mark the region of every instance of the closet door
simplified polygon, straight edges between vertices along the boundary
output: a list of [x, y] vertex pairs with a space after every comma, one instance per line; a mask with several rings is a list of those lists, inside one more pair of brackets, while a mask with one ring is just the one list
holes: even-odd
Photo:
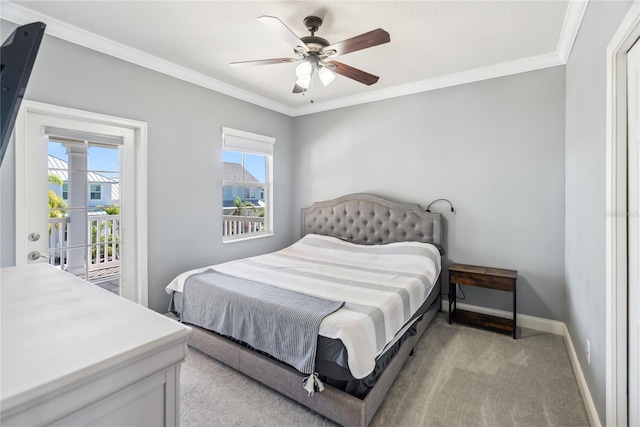
[[628, 408], [629, 413], [628, 426], [640, 426], [640, 267], [640, 252], [639, 247], [640, 235], [639, 218], [640, 180], [639, 166], [640, 162], [640, 68], [640, 41], [637, 41], [627, 54], [627, 74], [628, 78], [627, 93], [628, 128], [628, 271]]

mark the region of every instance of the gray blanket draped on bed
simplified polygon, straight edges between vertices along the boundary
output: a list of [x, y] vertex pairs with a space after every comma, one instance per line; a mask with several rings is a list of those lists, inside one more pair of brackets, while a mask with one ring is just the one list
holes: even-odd
[[323, 299], [223, 274], [211, 269], [189, 277], [185, 283], [183, 298], [182, 321], [199, 326], [242, 341], [255, 348], [267, 353], [306, 374], [314, 374], [318, 334], [320, 323], [323, 318], [342, 307], [344, 302]]

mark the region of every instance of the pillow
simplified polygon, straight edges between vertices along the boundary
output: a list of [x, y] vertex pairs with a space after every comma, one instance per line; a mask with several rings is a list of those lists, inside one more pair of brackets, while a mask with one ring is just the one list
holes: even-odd
[[[332, 236], [344, 241], [347, 242], [355, 244], [374, 245], [381, 245], [386, 243], [357, 243], [343, 236]], [[446, 254], [446, 250], [441, 246], [435, 243], [429, 242], [428, 243], [434, 246], [439, 250], [440, 256], [444, 256]]]
[[431, 244], [437, 248], [441, 256], [444, 256], [446, 254], [446, 250], [441, 246], [435, 243], [429, 243]]

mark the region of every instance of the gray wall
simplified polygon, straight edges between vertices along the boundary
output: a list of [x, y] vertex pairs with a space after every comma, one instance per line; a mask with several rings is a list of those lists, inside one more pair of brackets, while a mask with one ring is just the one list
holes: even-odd
[[15, 259], [15, 172], [14, 168], [15, 148], [12, 140], [7, 148], [3, 162], [0, 168], [0, 267], [15, 266]]
[[[155, 310], [166, 311], [169, 298], [163, 289], [174, 276], [187, 269], [280, 249], [291, 242], [292, 146], [292, 118], [167, 76], [46, 35], [43, 41], [27, 91], [26, 99], [148, 122], [148, 212], [149, 307]], [[221, 126], [277, 137], [274, 156], [275, 210], [275, 237], [222, 245], [221, 224], [222, 163], [221, 154]], [[2, 266], [12, 265], [15, 260], [13, 172], [12, 151], [2, 164], [1, 206]], [[2, 37], [3, 41], [16, 26], [2, 21]]]
[[[564, 279], [564, 143], [565, 67], [557, 67], [300, 117], [295, 120], [294, 205], [296, 210], [314, 202], [354, 192], [370, 192], [397, 200], [419, 203], [424, 207], [435, 198], [449, 198], [457, 211], [451, 214], [448, 204], [439, 202], [431, 210], [443, 213], [447, 222], [447, 263], [456, 262], [494, 266], [518, 270], [519, 313], [564, 321], [565, 296]], [[466, 302], [511, 311], [511, 295], [497, 291], [468, 289]], [[299, 232], [297, 216], [294, 232]]]
[[[605, 263], [605, 178], [606, 106], [606, 48], [632, 2], [592, 2], [588, 7], [566, 69], [566, 199], [565, 250], [567, 300], [566, 307], [566, 323], [586, 380], [598, 411], [600, 421], [604, 423], [606, 414], [606, 375]], [[591, 342], [591, 365], [586, 362], [586, 339]]]
[[[605, 416], [604, 220], [605, 168], [605, 48], [631, 2], [591, 2], [588, 8], [567, 67], [558, 67], [305, 116], [293, 119], [53, 38], [46, 36], [25, 98], [149, 122], [149, 251], [150, 307], [163, 312], [166, 306], [165, 283], [185, 269], [278, 249], [299, 236], [298, 209], [314, 202], [361, 190], [426, 206], [431, 200], [445, 196], [455, 204], [456, 214], [441, 202], [431, 210], [444, 213], [447, 224], [448, 255], [445, 261], [485, 264], [519, 270], [519, 312], [566, 322], [601, 419]], [[276, 238], [222, 246], [218, 202], [221, 193], [219, 138], [221, 125], [276, 136]], [[15, 264], [13, 146], [0, 171], [0, 266]], [[510, 310], [510, 299], [505, 294], [468, 290], [468, 303]], [[587, 338], [591, 341], [591, 366], [586, 363], [583, 347]], [[3, 21], [1, 31], [3, 41], [15, 25]]]

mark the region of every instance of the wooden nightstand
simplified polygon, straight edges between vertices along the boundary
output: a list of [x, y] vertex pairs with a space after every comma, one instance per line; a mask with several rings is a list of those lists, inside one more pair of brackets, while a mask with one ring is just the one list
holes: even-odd
[[[516, 337], [516, 289], [517, 271], [511, 270], [460, 264], [452, 264], [449, 268], [449, 323], [454, 319], [458, 321], [489, 328], [495, 329], [506, 332], [512, 332], [514, 340]], [[457, 309], [456, 298], [456, 284], [480, 287], [505, 291], [513, 293], [513, 319], [509, 319]]]

